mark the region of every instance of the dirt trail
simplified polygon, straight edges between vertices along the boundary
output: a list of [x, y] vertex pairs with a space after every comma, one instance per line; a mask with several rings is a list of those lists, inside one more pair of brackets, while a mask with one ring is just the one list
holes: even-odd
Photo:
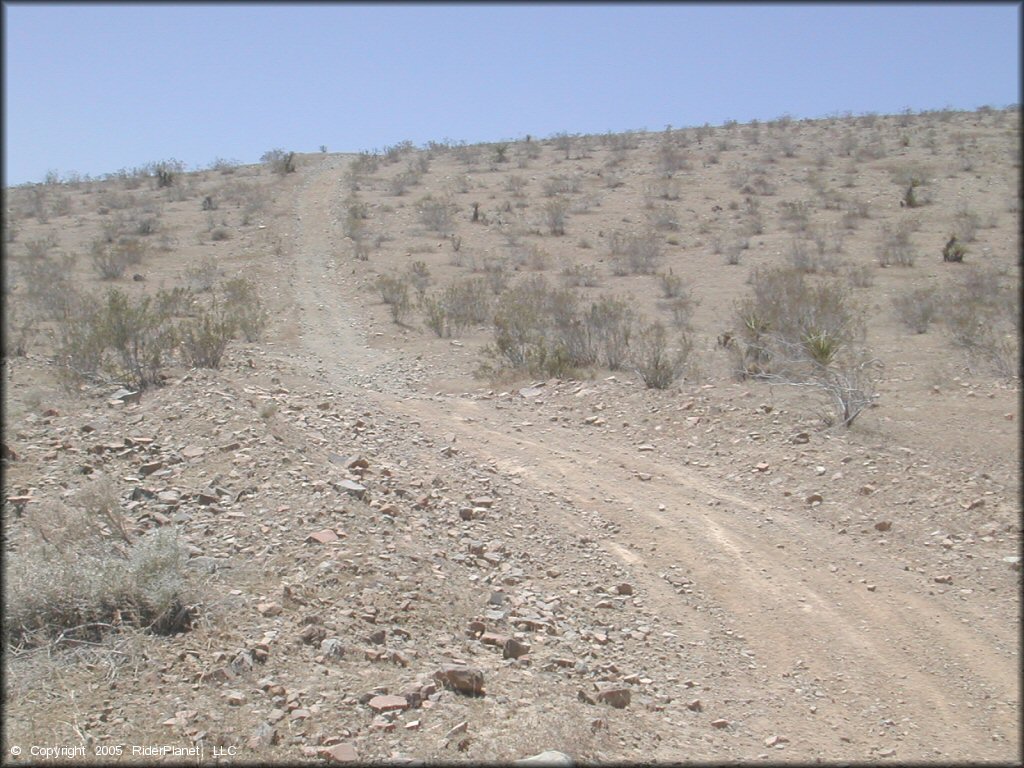
[[[820, 732], [819, 743], [834, 745], [836, 732], [862, 733], [888, 727], [902, 731], [901, 758], [996, 759], [1007, 754], [1006, 740], [1018, 739], [1016, 647], [1017, 629], [1011, 616], [1004, 622], [978, 621], [957, 602], [928, 598], [923, 575], [904, 570], [889, 553], [826, 528], [812, 520], [750, 500], [713, 482], [701, 470], [624, 445], [613, 437], [557, 428], [515, 431], [516, 412], [496, 409], [490, 401], [451, 396], [427, 396], [405, 387], [397, 373], [407, 364], [390, 351], [369, 348], [359, 318], [347, 311], [343, 297], [353, 288], [333, 257], [343, 243], [336, 210], [346, 160], [331, 157], [301, 186], [295, 207], [294, 276], [301, 331], [299, 353], [333, 391], [350, 391], [392, 414], [418, 421], [426, 434], [457, 433], [461, 449], [522, 478], [524, 486], [565, 502], [559, 521], [568, 536], [583, 533], [591, 525], [578, 511], [592, 511], [616, 526], [617, 533], [600, 543], [630, 569], [653, 610], [668, 620], [721, 637], [729, 629], [757, 662], [735, 672], [738, 683], [772, 695], [778, 718], [792, 717], [789, 731]], [[694, 595], [681, 595], [661, 576], [672, 569], [694, 583]], [[817, 720], [807, 715], [809, 702], [821, 701], [822, 716]], [[863, 759], [862, 744], [842, 757]], [[635, 472], [651, 474], [649, 482], [636, 481]], [[789, 682], [791, 675], [810, 682], [806, 685]]]

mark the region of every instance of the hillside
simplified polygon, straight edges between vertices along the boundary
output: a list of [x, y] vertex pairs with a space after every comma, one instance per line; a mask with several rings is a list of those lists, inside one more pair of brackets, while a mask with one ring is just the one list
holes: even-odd
[[719, 126], [470, 145], [399, 146], [373, 154], [271, 154], [257, 167], [219, 161], [199, 172], [164, 163], [98, 180], [60, 180], [7, 190], [4, 246], [5, 754], [34, 745], [84, 746], [87, 760], [153, 762], [132, 745], [202, 746], [204, 761], [506, 762], [555, 749], [577, 761], [1000, 761], [1020, 760], [1019, 111], [988, 109]]

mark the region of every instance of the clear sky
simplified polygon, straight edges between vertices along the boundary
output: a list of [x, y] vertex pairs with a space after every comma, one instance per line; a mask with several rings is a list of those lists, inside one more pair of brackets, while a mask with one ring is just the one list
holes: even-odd
[[543, 4], [157, 4], [143, 5], [4, 3], [4, 185], [41, 181], [48, 170], [95, 175], [175, 158], [192, 170], [219, 158], [255, 163], [267, 149], [351, 151], [371, 150], [404, 141], [464, 140], [470, 143], [535, 136], [675, 127], [780, 117], [820, 117], [832, 114], [1010, 105], [1020, 102], [1020, 4]]

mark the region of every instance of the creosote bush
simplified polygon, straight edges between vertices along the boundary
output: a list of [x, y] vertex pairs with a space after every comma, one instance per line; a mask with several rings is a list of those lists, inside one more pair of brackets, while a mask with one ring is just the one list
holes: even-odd
[[936, 317], [939, 311], [939, 296], [937, 290], [932, 287], [919, 287], [894, 297], [893, 303], [897, 316], [901, 323], [916, 334], [923, 334], [927, 332], [930, 324]]
[[661, 323], [655, 322], [639, 329], [631, 345], [630, 358], [631, 365], [649, 389], [666, 389], [678, 380], [685, 371], [692, 348], [692, 341], [688, 335], [681, 333], [675, 346], [670, 346], [668, 333]]

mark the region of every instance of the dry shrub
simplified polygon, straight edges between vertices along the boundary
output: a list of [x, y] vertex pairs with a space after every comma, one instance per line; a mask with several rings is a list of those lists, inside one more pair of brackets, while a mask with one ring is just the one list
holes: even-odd
[[654, 274], [662, 257], [662, 247], [660, 237], [653, 231], [634, 233], [613, 231], [608, 240], [612, 270], [615, 275], [622, 276], [633, 274]]
[[850, 426], [860, 413], [874, 402], [874, 371], [877, 364], [862, 346], [865, 330], [861, 312], [852, 303], [847, 287], [839, 281], [809, 282], [802, 273], [791, 269], [758, 269], [751, 274], [752, 294], [737, 305], [737, 315], [742, 330], [739, 342], [733, 348], [738, 374], [783, 384], [808, 387], [825, 396], [831, 409], [826, 421], [838, 420], [845, 426]]
[[449, 337], [459, 334], [471, 325], [488, 322], [491, 317], [491, 304], [487, 282], [480, 278], [470, 278], [460, 281], [451, 283], [437, 294], [424, 297], [421, 306], [427, 325], [438, 337]]
[[926, 333], [931, 322], [935, 319], [939, 309], [939, 298], [938, 291], [933, 287], [918, 287], [893, 298], [893, 303], [897, 316], [901, 323], [916, 334]]
[[136, 626], [163, 634], [187, 630], [192, 615], [188, 604], [191, 590], [184, 575], [187, 556], [173, 529], [167, 528], [135, 536], [129, 532], [115, 488], [108, 479], [94, 480], [67, 505], [60, 502], [37, 504], [27, 510], [17, 547], [8, 559], [6, 571], [4, 640], [8, 646], [29, 647], [43, 644], [93, 640], [122, 627]]
[[964, 350], [970, 362], [985, 366], [998, 376], [1011, 380], [1020, 377], [1019, 345], [1020, 319], [1019, 289], [994, 269], [970, 266], [945, 292], [942, 315], [946, 329], [954, 345]]
[[646, 387], [654, 389], [666, 389], [678, 380], [685, 371], [692, 348], [692, 341], [688, 335], [680, 334], [675, 346], [670, 346], [667, 331], [661, 323], [656, 322], [639, 329], [631, 345], [630, 361], [633, 368], [643, 380]]

